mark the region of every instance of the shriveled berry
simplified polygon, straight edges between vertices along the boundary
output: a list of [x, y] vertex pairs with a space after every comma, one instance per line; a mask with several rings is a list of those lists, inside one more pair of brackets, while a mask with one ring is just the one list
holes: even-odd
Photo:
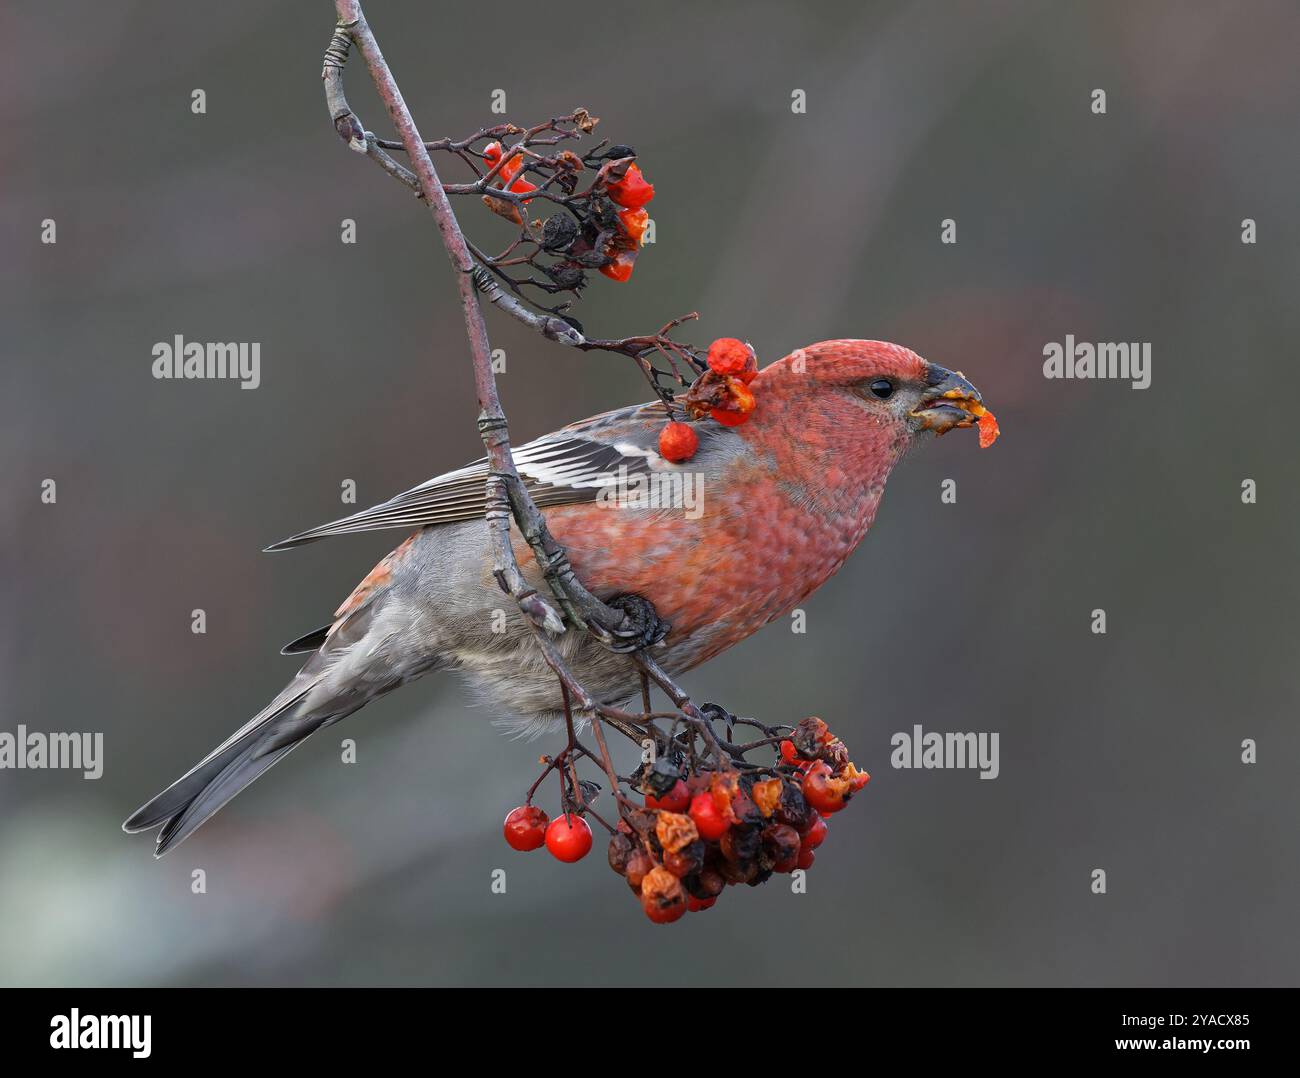
[[706, 849], [705, 843], [698, 839], [676, 851], [665, 853], [663, 864], [674, 875], [680, 879], [699, 872], [704, 864]]
[[645, 877], [652, 869], [656, 867], [654, 861], [644, 849], [637, 848], [629, 857], [625, 865], [625, 877], [632, 888], [639, 892]]
[[585, 274], [577, 266], [567, 263], [563, 263], [556, 265], [544, 267], [544, 272], [557, 286], [568, 289], [581, 287], [585, 281]]
[[761, 844], [761, 832], [758, 826], [746, 824], [732, 826], [720, 839], [720, 849], [727, 860], [740, 865], [749, 865], [758, 857]]
[[686, 912], [686, 895], [678, 878], [661, 866], [653, 869], [645, 876], [641, 886], [641, 900], [643, 908], [649, 918], [655, 923], [669, 923], [678, 919]]
[[771, 817], [780, 803], [784, 784], [780, 779], [771, 779], [755, 783], [751, 791], [751, 799], [764, 818]]
[[793, 827], [783, 824], [773, 824], [762, 831], [762, 841], [764, 849], [771, 861], [773, 870], [780, 872], [791, 872], [796, 865], [801, 843], [799, 834]]
[[783, 783], [780, 801], [775, 812], [775, 819], [779, 822], [793, 826], [796, 830], [801, 831], [809, 825], [812, 811], [804, 798], [801, 787], [792, 783]]
[[683, 886], [689, 894], [699, 898], [714, 898], [725, 889], [726, 881], [716, 869], [709, 867], [705, 867], [695, 873], [683, 877]]
[[638, 847], [629, 834], [619, 832], [611, 836], [607, 853], [609, 866], [612, 870], [621, 875], [626, 875], [627, 863]]
[[699, 835], [697, 827], [690, 815], [666, 811], [661, 811], [656, 822], [655, 834], [665, 853], [674, 853], [698, 839]]
[[791, 741], [799, 756], [805, 759], [814, 759], [818, 754], [822, 746], [833, 738], [826, 723], [816, 716], [803, 719], [795, 728], [790, 737]]
[[578, 231], [577, 224], [571, 215], [566, 212], [559, 212], [546, 219], [543, 228], [541, 246], [549, 252], [566, 251], [577, 237]]

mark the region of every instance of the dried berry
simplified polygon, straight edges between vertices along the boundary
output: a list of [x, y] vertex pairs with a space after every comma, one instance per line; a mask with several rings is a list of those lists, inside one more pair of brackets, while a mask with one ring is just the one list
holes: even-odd
[[582, 287], [585, 283], [585, 276], [577, 266], [569, 262], [564, 262], [555, 265], [544, 267], [544, 272], [559, 287], [567, 289], [574, 289]]
[[675, 851], [665, 853], [663, 862], [665, 867], [676, 876], [681, 878], [698, 873], [703, 868], [707, 850], [706, 843], [702, 840], [698, 839]]
[[780, 803], [783, 788], [785, 784], [779, 779], [772, 779], [755, 783], [751, 791], [750, 796], [755, 806], [764, 818], [768, 818], [772, 816]]
[[799, 756], [805, 759], [813, 759], [817, 757], [821, 748], [831, 737], [828, 727], [820, 718], [810, 717], [800, 721], [791, 734], [790, 739]]
[[699, 898], [714, 898], [725, 889], [726, 881], [722, 875], [715, 869], [706, 866], [694, 874], [690, 874], [683, 878], [683, 885], [688, 893]]
[[739, 824], [729, 829], [722, 837], [719, 843], [721, 851], [727, 860], [740, 865], [749, 865], [758, 857], [761, 845], [761, 832], [759, 827], [749, 824]]
[[616, 832], [610, 839], [607, 853], [609, 866], [612, 870], [621, 875], [626, 875], [627, 863], [635, 851], [639, 848], [630, 836], [624, 833]]
[[780, 872], [791, 872], [796, 864], [801, 844], [800, 836], [794, 828], [785, 824], [773, 824], [762, 831], [762, 842], [764, 850], [769, 856], [774, 870]]
[[668, 853], [676, 852], [698, 839], [699, 835], [696, 825], [689, 815], [665, 811], [661, 811], [657, 820], [655, 833], [663, 850]]
[[632, 852], [625, 865], [625, 877], [634, 891], [640, 891], [644, 878], [655, 866], [653, 859], [642, 849], [638, 848]]
[[647, 916], [655, 923], [669, 923], [678, 919], [686, 912], [686, 895], [678, 878], [662, 867], [656, 867], [647, 874], [641, 883], [641, 901]]
[[774, 815], [779, 822], [793, 826], [797, 831], [809, 825], [811, 811], [803, 795], [801, 787], [790, 783], [783, 783], [780, 800]]
[[568, 213], [557, 213], [546, 219], [543, 229], [541, 246], [546, 250], [553, 253], [567, 250], [577, 237], [578, 229], [575, 220]]

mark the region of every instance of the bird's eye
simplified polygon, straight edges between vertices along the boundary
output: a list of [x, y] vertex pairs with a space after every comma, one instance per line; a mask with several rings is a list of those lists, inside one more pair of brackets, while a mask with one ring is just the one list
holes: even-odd
[[888, 399], [893, 393], [895, 389], [894, 383], [887, 379], [883, 378], [874, 380], [869, 384], [869, 388], [873, 395], [880, 399]]

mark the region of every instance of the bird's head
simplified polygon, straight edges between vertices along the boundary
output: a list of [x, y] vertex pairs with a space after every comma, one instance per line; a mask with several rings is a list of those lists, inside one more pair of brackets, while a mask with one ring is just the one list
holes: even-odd
[[927, 361], [904, 346], [882, 341], [847, 339], [822, 342], [801, 348], [761, 371], [753, 386], [760, 406], [769, 395], [787, 405], [793, 399], [812, 397], [837, 421], [890, 437], [891, 441], [906, 442], [928, 430], [940, 435], [956, 427], [972, 427], [985, 411], [979, 391], [960, 373]]

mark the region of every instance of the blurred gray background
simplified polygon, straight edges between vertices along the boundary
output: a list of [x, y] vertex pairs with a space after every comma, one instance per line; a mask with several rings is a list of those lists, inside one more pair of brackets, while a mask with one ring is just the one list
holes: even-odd
[[[596, 334], [642, 333], [689, 309], [704, 316], [684, 339], [747, 336], [767, 363], [799, 345], [840, 336], [894, 339], [971, 376], [1000, 417], [1005, 436], [986, 453], [965, 433], [926, 446], [895, 474], [874, 531], [837, 578], [809, 602], [806, 636], [780, 622], [685, 680], [693, 694], [775, 722], [822, 714], [875, 777], [853, 810], [836, 819], [802, 897], [776, 881], [669, 928], [652, 927], [598, 852], [576, 867], [506, 849], [499, 822], [534, 777], [540, 745], [505, 740], [451, 678], [418, 682], [311, 742], [162, 863], [119, 822], [257, 710], [297, 669], [278, 646], [320, 623], [401, 533], [370, 534], [272, 557], [261, 546], [341, 513], [340, 482], [355, 479], [364, 506], [479, 455], [469, 364], [447, 261], [423, 208], [333, 135], [318, 78], [334, 18], [330, 3], [19, 3], [3, 13], [0, 383], [3, 728], [104, 732], [105, 775], [0, 770], [0, 981], [12, 984], [1294, 984], [1297, 979], [1297, 518], [1294, 434], [1300, 13], [1294, 3], [663, 3], [576, 9], [370, 1], [367, 13], [426, 138], [491, 124], [490, 92], [507, 90], [510, 119], [527, 124], [586, 104], [611, 139], [634, 144], [655, 187], [657, 236], [627, 286], [596, 278], [577, 313]], [[517, 441], [647, 394], [630, 363], [568, 353], [490, 312], [492, 342], [510, 357], [500, 384]], [[175, 336], [262, 342], [262, 386], [153, 380], [150, 347]], [[1079, 340], [1153, 342], [1153, 386], [1044, 380], [1041, 348], [1070, 332]], [[912, 727], [1000, 732], [1002, 776], [890, 768], [890, 736]], [[364, 123], [386, 134], [382, 110], [354, 58], [347, 87]], [[510, 226], [464, 201], [467, 232], [502, 246]], [[357, 764], [340, 764], [340, 738], [358, 739]], [[339, 243], [340, 219], [357, 220], [359, 243]], [[958, 244], [939, 243], [941, 219], [957, 220]], [[1239, 242], [1244, 217], [1258, 220], [1258, 245]], [[1241, 504], [1241, 479], [1258, 481], [1259, 504]], [[488, 893], [496, 867], [508, 869], [508, 894]], [[956, 506], [939, 501], [943, 478], [959, 481]], [[191, 609], [207, 610], [207, 635], [190, 633]], [[45, 217], [57, 220], [57, 245], [38, 242]], [[1108, 611], [1108, 634], [1089, 632], [1095, 607]], [[1245, 737], [1258, 739], [1258, 764], [1240, 762]], [[46, 477], [58, 480], [57, 505], [39, 502]], [[807, 115], [791, 114], [792, 89], [807, 91]], [[207, 91], [207, 114], [190, 113], [192, 89]], [[1088, 108], [1096, 87], [1108, 91], [1106, 116]], [[190, 893], [193, 869], [206, 870], [208, 894]], [[1096, 867], [1108, 872], [1108, 894], [1090, 893]]]

